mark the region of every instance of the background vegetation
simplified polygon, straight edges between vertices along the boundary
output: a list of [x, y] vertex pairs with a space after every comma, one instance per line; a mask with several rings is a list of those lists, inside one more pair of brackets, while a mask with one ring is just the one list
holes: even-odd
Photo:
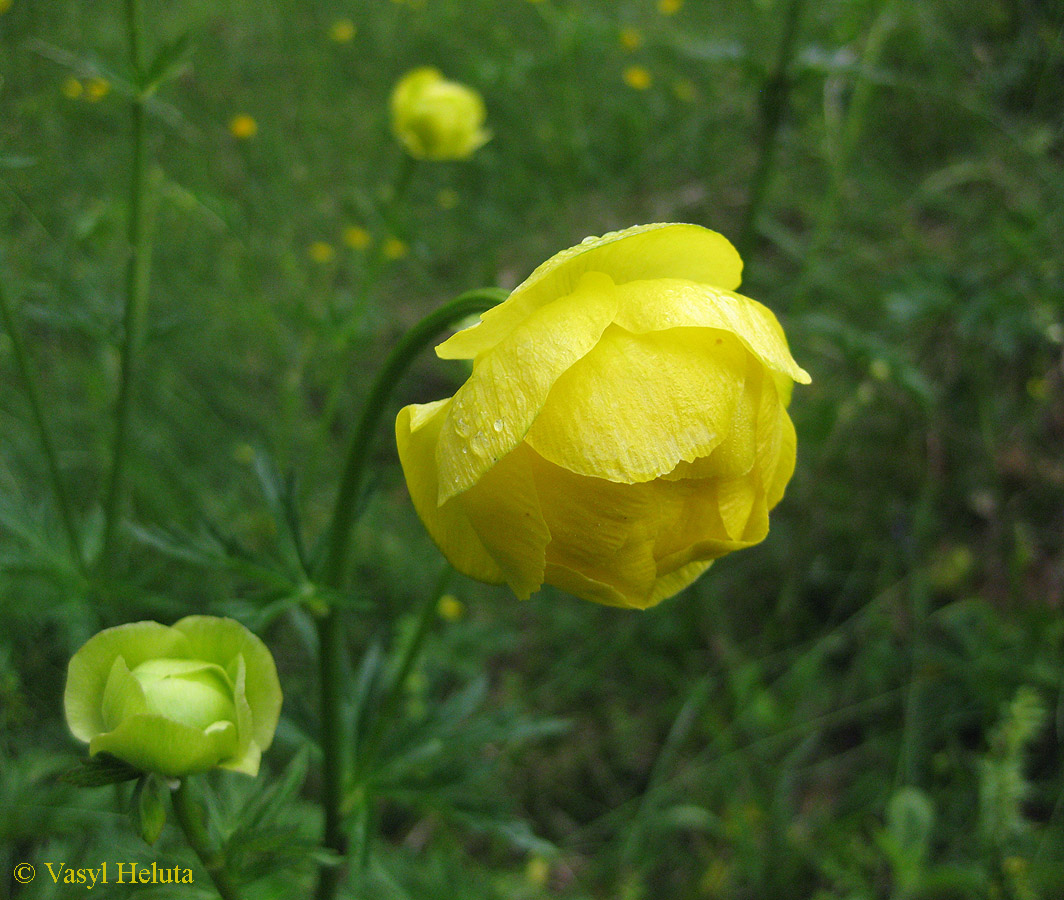
[[[200, 612], [236, 615], [265, 636], [281, 666], [286, 715], [258, 781], [219, 775], [212, 820], [259, 897], [301, 896], [309, 885], [317, 830], [313, 650], [313, 632], [292, 569], [297, 537], [311, 544], [325, 525], [347, 436], [374, 367], [404, 328], [461, 290], [494, 283], [510, 288], [546, 257], [586, 236], [649, 221], [697, 221], [741, 242], [747, 265], [743, 291], [776, 309], [813, 384], [794, 393], [799, 468], [764, 545], [723, 560], [686, 593], [645, 614], [619, 613], [546, 590], [529, 602], [458, 579], [404, 692], [374, 776], [379, 841], [361, 898], [752, 898], [1050, 898], [1064, 896], [1064, 174], [1064, 6], [1051, 2], [695, 0], [379, 0], [375, 3], [186, 0], [147, 6], [151, 53], [166, 47], [173, 71], [148, 106], [155, 243], [144, 363], [133, 409], [127, 517], [105, 575], [83, 576], [71, 560], [8, 328], [0, 346], [0, 897], [66, 896], [45, 877], [22, 889], [9, 877], [15, 862], [141, 860], [196, 866], [170, 827], [154, 850], [135, 839], [110, 790], [77, 790], [56, 780], [79, 754], [60, 713], [66, 660], [102, 626]], [[82, 548], [98, 554], [118, 372], [130, 150], [121, 4], [0, 0], [0, 278], [34, 367]], [[361, 715], [443, 565], [412, 512], [387, 434], [356, 541], [360, 587], [351, 643], [365, 655], [346, 695], [351, 717]], [[484, 94], [494, 138], [468, 162], [420, 165], [400, 197], [401, 154], [388, 134], [387, 92], [404, 71], [428, 63]], [[451, 393], [464, 373], [429, 358], [399, 393], [419, 402]], [[187, 896], [212, 895], [201, 877]]]

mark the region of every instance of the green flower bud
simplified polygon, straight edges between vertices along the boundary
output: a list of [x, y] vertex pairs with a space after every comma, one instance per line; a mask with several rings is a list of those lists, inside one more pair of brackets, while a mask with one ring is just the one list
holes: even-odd
[[89, 744], [90, 755], [106, 752], [143, 771], [177, 778], [219, 767], [257, 775], [261, 754], [272, 743], [282, 699], [274, 661], [264, 643], [241, 624], [231, 619], [190, 615], [170, 627], [148, 621], [112, 627], [91, 638], [70, 660], [65, 696], [66, 719], [74, 737]]

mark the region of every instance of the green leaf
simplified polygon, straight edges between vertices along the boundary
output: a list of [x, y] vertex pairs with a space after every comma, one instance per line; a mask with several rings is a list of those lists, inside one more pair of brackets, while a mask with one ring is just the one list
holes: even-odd
[[166, 818], [166, 806], [165, 801], [167, 788], [162, 779], [152, 773], [143, 777], [138, 781], [130, 811], [133, 826], [149, 846], [153, 846], [161, 834]]
[[140, 771], [110, 754], [100, 753], [93, 757], [83, 759], [67, 772], [60, 776], [61, 781], [79, 787], [98, 787], [125, 782], [138, 778], [142, 775]]

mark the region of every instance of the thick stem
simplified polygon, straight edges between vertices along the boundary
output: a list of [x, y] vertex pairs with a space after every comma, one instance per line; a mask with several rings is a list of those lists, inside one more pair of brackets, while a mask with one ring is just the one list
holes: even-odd
[[[508, 293], [495, 287], [466, 292], [428, 316], [406, 333], [389, 355], [371, 387], [349, 449], [326, 540], [326, 556], [318, 574], [319, 583], [340, 592], [345, 587], [347, 554], [358, 499], [363, 485], [367, 457], [383, 413], [401, 376], [420, 352], [444, 330], [463, 318], [490, 308], [505, 299]], [[347, 839], [343, 827], [343, 807], [349, 740], [350, 736], [344, 733], [340, 693], [345, 645], [341, 608], [333, 606], [318, 620], [322, 765], [322, 801], [325, 819], [323, 845], [342, 858], [347, 850]], [[344, 873], [341, 865], [326, 865], [320, 869], [316, 897], [320, 900], [332, 900]]]
[[[104, 508], [105, 518], [101, 560], [105, 563], [113, 555], [118, 521], [121, 514], [130, 415], [145, 323], [150, 272], [151, 243], [148, 216], [148, 164], [144, 96], [139, 92], [133, 97], [131, 119], [132, 151], [128, 225], [127, 229], [128, 255], [126, 269], [120, 382], [116, 407], [110, 478]], [[143, 17], [140, 0], [125, 0], [130, 62], [138, 82], [144, 70]]]
[[444, 329], [466, 317], [488, 309], [505, 299], [507, 292], [495, 287], [466, 292], [428, 316], [408, 331], [392, 351], [377, 375], [366, 401], [350, 446], [328, 533], [327, 551], [321, 574], [321, 583], [334, 588], [342, 587], [346, 555], [357, 502], [363, 481], [366, 460], [381, 416], [400, 377], [420, 351], [426, 347]]
[[776, 157], [779, 130], [786, 116], [790, 101], [790, 83], [789, 72], [795, 48], [801, 11], [806, 0], [791, 0], [788, 10], [774, 68], [762, 86], [761, 111], [761, 127], [758, 145], [758, 162], [751, 183], [749, 200], [738, 240], [738, 250], [748, 265], [756, 242], [757, 224], [771, 178]]
[[73, 560], [78, 570], [84, 575], [85, 567], [72, 509], [61, 474], [56, 453], [44, 418], [43, 407], [38, 387], [37, 373], [30, 357], [25, 349], [4, 289], [2, 272], [0, 272], [0, 315], [4, 328], [9, 334], [17, 370], [24, 384], [34, 423], [45, 458], [52, 490]]
[[177, 788], [172, 791], [172, 803], [176, 818], [189, 844], [206, 870], [223, 900], [240, 900], [240, 894], [227, 872], [222, 854], [212, 846], [202, 815], [202, 811], [189, 795], [188, 778], [181, 780]]

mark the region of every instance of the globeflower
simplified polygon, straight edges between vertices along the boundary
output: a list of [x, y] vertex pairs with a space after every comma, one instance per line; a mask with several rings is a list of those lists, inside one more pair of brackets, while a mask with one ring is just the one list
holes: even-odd
[[392, 125], [394, 134], [407, 151], [415, 158], [440, 161], [466, 159], [490, 138], [490, 133], [484, 129], [485, 109], [480, 94], [467, 86], [446, 80], [436, 68], [420, 67], [404, 75], [396, 85], [391, 96]]
[[682, 590], [723, 554], [761, 542], [768, 532], [768, 511], [780, 501], [795, 466], [796, 438], [787, 410], [793, 382], [809, 383], [809, 375], [795, 363], [776, 317], [762, 304], [736, 293], [743, 264], [733, 246], [719, 234], [691, 224], [651, 224], [588, 239], [546, 261], [502, 303], [437, 347], [440, 358], [472, 360], [472, 374], [453, 397], [402, 409], [395, 423], [400, 460], [415, 508], [436, 544], [456, 569], [483, 582], [506, 583], [524, 599], [546, 582], [588, 600], [629, 608], [647, 608]]
[[76, 738], [89, 744], [90, 756], [105, 751], [141, 771], [176, 778], [220, 767], [256, 775], [262, 753], [272, 743], [282, 699], [274, 661], [264, 642], [235, 620], [205, 616], [188, 616], [170, 627], [149, 620], [115, 627], [97, 633], [70, 660], [65, 696], [66, 722]]

